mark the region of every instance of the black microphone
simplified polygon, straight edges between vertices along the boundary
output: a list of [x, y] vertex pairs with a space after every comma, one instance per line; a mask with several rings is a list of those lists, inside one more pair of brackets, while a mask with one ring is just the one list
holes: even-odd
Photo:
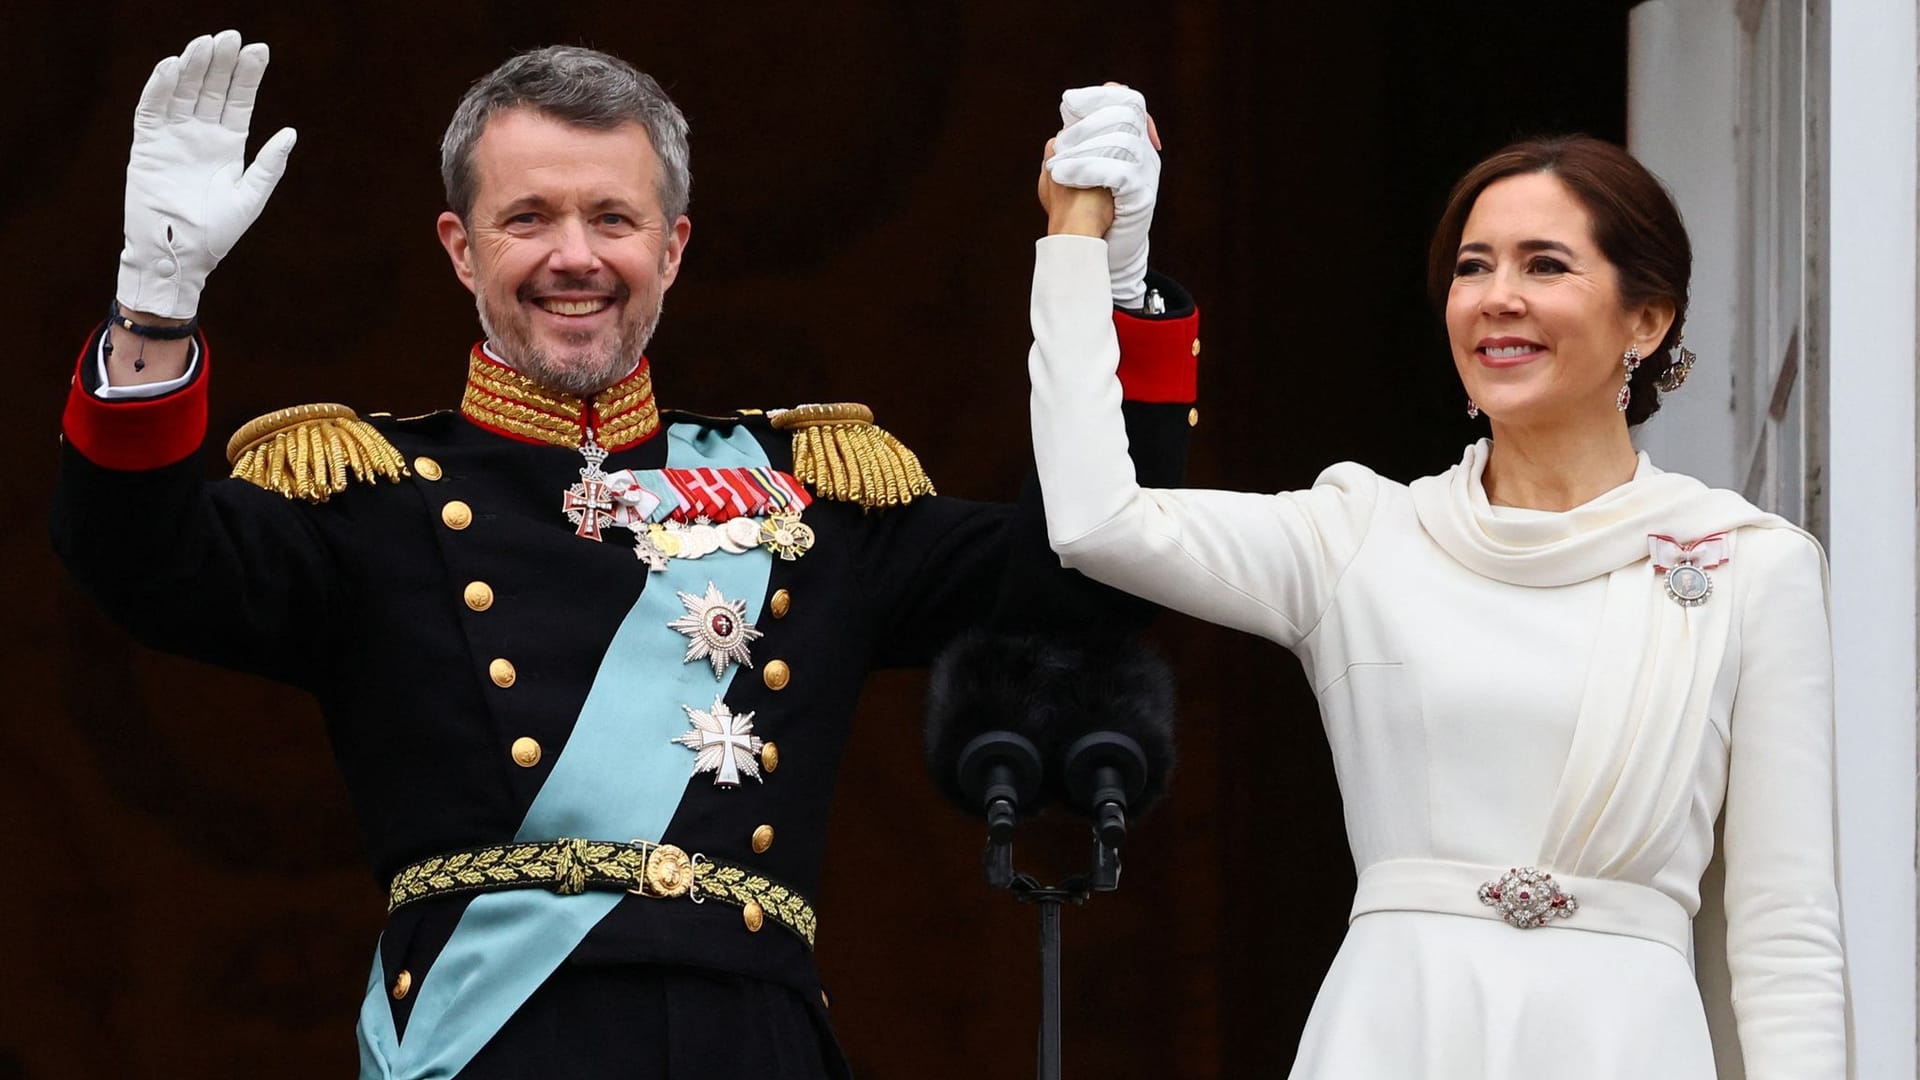
[[1144, 813], [1144, 799], [1149, 763], [1144, 749], [1133, 738], [1115, 731], [1095, 731], [1080, 737], [1067, 749], [1062, 760], [1065, 785], [1074, 808], [1093, 819], [1095, 831], [1102, 844], [1119, 849], [1126, 840], [1128, 810]]
[[[1047, 799], [1064, 793], [1070, 806], [1094, 819], [1102, 839], [1115, 848], [1124, 841], [1127, 817], [1139, 818], [1165, 791], [1174, 762], [1174, 680], [1165, 662], [1136, 640], [1066, 640], [1055, 637], [974, 634], [959, 640], [936, 659], [930, 679], [926, 760], [937, 785], [964, 810], [988, 815], [990, 828], [1011, 829], [1008, 811], [1029, 813]], [[1047, 787], [1037, 787], [1029, 773], [1027, 747], [1057, 767]]]
[[1068, 807], [1092, 819], [1097, 840], [1093, 887], [1104, 892], [1118, 886], [1118, 852], [1126, 839], [1129, 820], [1139, 820], [1166, 791], [1176, 757], [1174, 738], [1175, 690], [1172, 674], [1163, 660], [1136, 640], [1083, 643], [1074, 647], [1073, 679], [1060, 689], [1064, 700], [1053, 718], [1048, 745]]

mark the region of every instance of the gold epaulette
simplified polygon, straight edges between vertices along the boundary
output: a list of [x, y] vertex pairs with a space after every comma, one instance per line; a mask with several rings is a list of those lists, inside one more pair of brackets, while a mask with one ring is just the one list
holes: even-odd
[[918, 496], [935, 494], [933, 485], [915, 454], [885, 430], [873, 424], [872, 410], [858, 403], [807, 404], [767, 413], [774, 429], [792, 432], [793, 473], [821, 498], [853, 502], [869, 509], [906, 505]]
[[342, 404], [322, 403], [289, 407], [256, 418], [239, 429], [228, 442], [227, 459], [234, 465], [232, 475], [268, 490], [317, 504], [325, 502], [331, 495], [345, 490], [351, 479], [372, 484], [382, 477], [392, 483], [409, 474], [403, 454], [375, 429]]

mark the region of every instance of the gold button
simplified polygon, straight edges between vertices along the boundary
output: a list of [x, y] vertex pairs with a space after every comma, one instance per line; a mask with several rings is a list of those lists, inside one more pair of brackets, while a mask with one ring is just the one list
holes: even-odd
[[755, 829], [751, 838], [752, 849], [757, 854], [763, 854], [771, 848], [774, 838], [774, 830], [770, 825], [762, 824]]
[[511, 749], [512, 758], [518, 765], [529, 768], [538, 764], [542, 756], [542, 749], [539, 743], [533, 738], [523, 736], [516, 739], [513, 743]]
[[442, 477], [442, 469], [438, 462], [429, 457], [421, 456], [415, 458], [413, 462], [413, 471], [422, 478], [431, 481], [436, 481]]
[[777, 771], [779, 764], [779, 751], [776, 743], [769, 741], [765, 741], [760, 752], [760, 759], [762, 767], [765, 771], [771, 773]]
[[396, 974], [391, 990], [391, 996], [396, 1000], [401, 1000], [407, 997], [412, 987], [413, 981], [410, 971], [403, 969]]
[[771, 612], [775, 618], [783, 618], [789, 613], [791, 602], [791, 594], [786, 588], [776, 590], [771, 596], [769, 605]]
[[489, 665], [489, 674], [493, 682], [501, 688], [509, 688], [513, 686], [517, 678], [517, 672], [515, 666], [509, 661], [504, 658], [495, 658]]
[[1196, 337], [1192, 342], [1191, 347], [1191, 353], [1194, 357], [1198, 357], [1201, 353], [1201, 341]]
[[1197, 427], [1200, 415], [1197, 407], [1191, 408], [1186, 419], [1190, 427]]
[[484, 611], [491, 607], [494, 599], [493, 589], [483, 581], [473, 581], [468, 584], [464, 591], [464, 599], [468, 607], [477, 612]]
[[471, 524], [472, 518], [472, 512], [469, 505], [459, 500], [453, 500], [444, 505], [441, 512], [442, 521], [448, 527], [455, 530], [463, 530]]
[[777, 691], [784, 689], [790, 681], [791, 675], [789, 665], [783, 660], [776, 659], [768, 662], [763, 669], [763, 682], [769, 689]]
[[749, 900], [744, 906], [742, 912], [744, 924], [749, 931], [757, 933], [763, 928], [765, 916], [763, 908], [758, 902]]

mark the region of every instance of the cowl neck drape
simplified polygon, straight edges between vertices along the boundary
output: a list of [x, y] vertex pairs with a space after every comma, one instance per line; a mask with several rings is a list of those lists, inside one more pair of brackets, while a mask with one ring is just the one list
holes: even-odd
[[[1451, 557], [1483, 577], [1525, 587], [1559, 587], [1606, 577], [1606, 592], [1570, 751], [1543, 832], [1537, 865], [1567, 874], [1649, 882], [1682, 842], [1687, 823], [1693, 773], [1708, 725], [1712, 691], [1728, 646], [1734, 613], [1741, 529], [1798, 527], [1754, 506], [1738, 494], [1659, 469], [1641, 452], [1633, 479], [1587, 503], [1563, 513], [1498, 514], [1488, 501], [1482, 480], [1493, 445], [1484, 439], [1468, 447], [1458, 466], [1410, 485], [1417, 515], [1424, 530]], [[1728, 533], [1731, 558], [1712, 572], [1717, 586], [1703, 604], [1687, 608], [1670, 598], [1650, 559], [1650, 536], [1661, 535], [1687, 542], [1719, 532]], [[1722, 1077], [1738, 1077], [1743, 1071], [1725, 966], [1697, 970]], [[1705, 923], [1725, 928], [1718, 895], [1702, 895], [1703, 911], [1689, 911]], [[1848, 1013], [1849, 1077], [1855, 1076], [1850, 1003]]]
[[[1689, 476], [1661, 471], [1642, 452], [1632, 479], [1583, 505], [1562, 513], [1502, 515], [1489, 504], [1482, 481], [1493, 446], [1485, 439], [1470, 446], [1458, 466], [1410, 485], [1421, 526], [1449, 556], [1483, 577], [1525, 587], [1553, 588], [1606, 578], [1605, 597], [1570, 751], [1544, 831], [1538, 864], [1562, 873], [1650, 882], [1681, 842], [1713, 686], [1728, 644], [1734, 600], [1731, 578], [1739, 572], [1738, 529], [1793, 526], [1729, 491], [1710, 488]], [[1664, 535], [1687, 541], [1719, 532], [1729, 533], [1732, 559], [1712, 572], [1717, 586], [1705, 603], [1688, 608], [1672, 600], [1649, 558], [1649, 536]]]

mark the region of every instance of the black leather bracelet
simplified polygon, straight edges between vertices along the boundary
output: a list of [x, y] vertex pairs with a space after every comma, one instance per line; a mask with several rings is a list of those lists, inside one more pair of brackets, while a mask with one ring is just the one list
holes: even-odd
[[193, 336], [198, 330], [197, 315], [181, 326], [155, 326], [136, 323], [124, 314], [115, 300], [111, 301], [108, 320], [110, 325], [117, 326], [141, 338], [161, 341], [186, 339]]

